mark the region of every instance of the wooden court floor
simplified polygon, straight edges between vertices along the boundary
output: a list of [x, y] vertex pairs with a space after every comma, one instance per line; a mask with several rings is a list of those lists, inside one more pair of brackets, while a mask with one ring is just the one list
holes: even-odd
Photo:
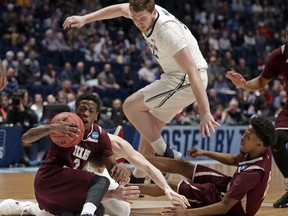
[[[0, 201], [4, 199], [11, 198], [21, 200], [35, 200], [33, 189], [33, 180], [35, 173], [22, 173], [4, 174], [0, 174]], [[266, 197], [260, 209], [256, 215], [259, 216], [288, 216], [288, 208], [281, 209], [277, 209], [272, 207], [272, 203], [280, 197], [282, 196], [285, 191], [284, 188], [283, 178], [275, 165], [273, 165], [272, 177], [269, 189]], [[165, 196], [157, 197], [152, 197], [146, 196], [143, 198], [136, 199], [134, 200], [130, 200], [134, 203], [131, 206], [132, 210], [131, 212], [131, 216], [150, 215], [161, 215], [160, 213], [165, 206], [170, 206], [171, 204], [169, 200], [167, 200]], [[229, 174], [233, 174], [234, 169], [220, 164], [207, 164], [207, 166], [214, 168], [224, 173]], [[182, 177], [178, 175], [172, 174], [168, 180], [178, 181], [182, 179]]]

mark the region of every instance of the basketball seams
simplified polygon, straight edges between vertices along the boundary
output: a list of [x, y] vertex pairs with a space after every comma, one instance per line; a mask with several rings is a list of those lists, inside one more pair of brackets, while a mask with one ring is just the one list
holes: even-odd
[[67, 148], [72, 147], [80, 142], [81, 142], [82, 139], [85, 131], [85, 127], [83, 121], [80, 119], [81, 118], [74, 113], [70, 112], [62, 112], [53, 117], [51, 121], [50, 120], [51, 123], [55, 122], [58, 118], [61, 118], [66, 115], [68, 116], [65, 122], [70, 123], [76, 124], [78, 129], [80, 129], [80, 132], [78, 133], [78, 137], [73, 138], [75, 139], [70, 139], [64, 135], [62, 135], [54, 133], [50, 133], [50, 137], [53, 142], [61, 147]]

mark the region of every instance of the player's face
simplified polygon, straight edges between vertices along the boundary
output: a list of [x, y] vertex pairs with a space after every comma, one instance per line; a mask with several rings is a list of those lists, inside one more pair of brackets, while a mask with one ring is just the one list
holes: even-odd
[[97, 106], [94, 101], [88, 100], [82, 100], [79, 105], [76, 109], [75, 113], [81, 118], [85, 126], [85, 130], [88, 131], [90, 130], [92, 125], [97, 118], [99, 113], [97, 111]]
[[153, 24], [156, 17], [156, 10], [155, 10], [151, 13], [146, 10], [138, 12], [135, 12], [131, 11], [132, 16], [134, 24], [135, 24], [138, 29], [142, 32], [148, 32], [151, 28]]
[[255, 132], [252, 126], [250, 125], [245, 131], [241, 139], [241, 152], [245, 153], [249, 153], [254, 152], [257, 148], [261, 142], [261, 141], [255, 133]]

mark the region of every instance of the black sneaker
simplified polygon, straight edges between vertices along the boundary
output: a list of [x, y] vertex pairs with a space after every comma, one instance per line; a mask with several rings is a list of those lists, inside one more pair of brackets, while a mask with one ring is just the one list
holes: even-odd
[[273, 207], [278, 208], [287, 208], [288, 206], [288, 192], [286, 192], [282, 197], [273, 203]]
[[146, 177], [140, 178], [135, 177], [132, 173], [130, 176], [130, 182], [128, 183], [135, 184], [144, 184], [144, 183], [146, 179]]
[[182, 157], [182, 153], [177, 151], [176, 150], [171, 148], [167, 145], [166, 149], [163, 156], [164, 157], [177, 159], [181, 159]]

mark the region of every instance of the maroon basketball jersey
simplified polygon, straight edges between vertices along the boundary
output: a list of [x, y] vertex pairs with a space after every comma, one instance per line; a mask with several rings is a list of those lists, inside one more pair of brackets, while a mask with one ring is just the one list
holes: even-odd
[[238, 167], [232, 178], [227, 190], [226, 196], [240, 201], [229, 210], [229, 215], [245, 215], [249, 216], [251, 215], [255, 215], [259, 209], [266, 195], [271, 177], [272, 155], [271, 149], [267, 148], [263, 156], [250, 160], [247, 155], [243, 157], [243, 161], [238, 164]]
[[[288, 43], [286, 43], [286, 44], [273, 51], [270, 56], [267, 63], [266, 62], [265, 68], [262, 72], [261, 74], [264, 78], [269, 79], [273, 79], [281, 75], [285, 83], [285, 89], [288, 96]], [[281, 112], [276, 120], [275, 125], [276, 128], [287, 128], [288, 126], [288, 101], [286, 101], [284, 108]]]
[[51, 164], [63, 167], [67, 167], [77, 169], [82, 169], [88, 161], [93, 154], [97, 153], [101, 153], [104, 157], [113, 155], [111, 143], [109, 138], [105, 130], [98, 125], [94, 124], [90, 132], [85, 132], [84, 136], [81, 142], [73, 147], [69, 148], [64, 148], [59, 146], [52, 142], [48, 153], [43, 163], [44, 164]]

